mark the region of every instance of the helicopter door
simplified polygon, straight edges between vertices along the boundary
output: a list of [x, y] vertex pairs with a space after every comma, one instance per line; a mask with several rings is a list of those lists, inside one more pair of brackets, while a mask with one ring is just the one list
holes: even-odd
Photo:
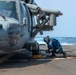
[[[21, 18], [22, 29], [22, 33], [25, 37], [25, 39], [29, 39], [30, 35], [30, 28], [31, 30], [30, 24], [30, 20], [29, 16], [28, 9], [26, 5], [24, 6], [22, 2], [20, 5]], [[25, 21], [25, 25], [23, 25], [23, 21]]]

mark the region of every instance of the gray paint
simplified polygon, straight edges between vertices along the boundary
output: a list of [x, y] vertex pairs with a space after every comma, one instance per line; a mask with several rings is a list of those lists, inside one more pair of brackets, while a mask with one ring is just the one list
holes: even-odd
[[[5, 16], [7, 15], [3, 16], [6, 18], [4, 20], [1, 15], [0, 18], [0, 25], [2, 25], [2, 28], [0, 28], [0, 51], [3, 51], [9, 53], [7, 52], [11, 52], [19, 50], [26, 44], [29, 42], [33, 41], [34, 38], [38, 32], [43, 31], [42, 28], [43, 30], [44, 25], [46, 25], [46, 22], [47, 24], [49, 20], [50, 22], [50, 29], [48, 29], [48, 26], [47, 29], [45, 27], [45, 31], [46, 30], [52, 30], [54, 24], [55, 26], [56, 24], [56, 17], [57, 17], [62, 14], [60, 11], [54, 10], [56, 11], [51, 10], [43, 9], [36, 5], [35, 6], [34, 0], [27, 0], [29, 1], [27, 2], [31, 4], [25, 4], [27, 3], [22, 2], [22, 0], [7, 0], [10, 1], [15, 1], [16, 3], [16, 8], [18, 16], [18, 19], [9, 17]], [[42, 22], [43, 22], [40, 26], [39, 24], [40, 28], [36, 28], [36, 24], [33, 22], [35, 22], [35, 18], [38, 14], [40, 15], [38, 11], [38, 8], [42, 10], [40, 11], [43, 11], [45, 17], [48, 16], [48, 17], [45, 21], [44, 23], [43, 21], [44, 17], [43, 19], [41, 17], [41, 19], [39, 19], [40, 22], [41, 20], [42, 19]], [[23, 24], [23, 19], [25, 19], [25, 21]], [[6, 0], [0, 0], [1, 1], [8, 1]]]
[[56, 24], [56, 15], [52, 14], [50, 16], [50, 24], [48, 25], [52, 26], [55, 26]]

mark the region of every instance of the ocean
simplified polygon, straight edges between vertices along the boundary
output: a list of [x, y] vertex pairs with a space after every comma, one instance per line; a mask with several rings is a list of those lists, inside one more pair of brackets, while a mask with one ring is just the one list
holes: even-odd
[[[51, 37], [56, 39], [63, 45], [76, 45], [76, 37]], [[43, 40], [44, 37], [36, 37], [35, 40], [40, 44], [46, 44]]]

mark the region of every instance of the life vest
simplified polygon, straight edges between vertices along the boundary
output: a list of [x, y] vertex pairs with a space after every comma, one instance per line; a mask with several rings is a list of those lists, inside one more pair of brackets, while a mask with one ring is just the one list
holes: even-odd
[[51, 38], [49, 44], [48, 42], [48, 47], [51, 48], [57, 49], [61, 47], [61, 45], [59, 41], [53, 38]]

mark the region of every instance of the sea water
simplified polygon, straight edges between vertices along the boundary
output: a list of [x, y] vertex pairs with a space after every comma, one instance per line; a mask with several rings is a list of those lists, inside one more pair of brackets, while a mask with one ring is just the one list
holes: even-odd
[[[51, 37], [56, 39], [63, 45], [76, 45], [76, 37]], [[40, 44], [46, 44], [43, 39], [45, 37], [36, 37], [35, 40]]]

